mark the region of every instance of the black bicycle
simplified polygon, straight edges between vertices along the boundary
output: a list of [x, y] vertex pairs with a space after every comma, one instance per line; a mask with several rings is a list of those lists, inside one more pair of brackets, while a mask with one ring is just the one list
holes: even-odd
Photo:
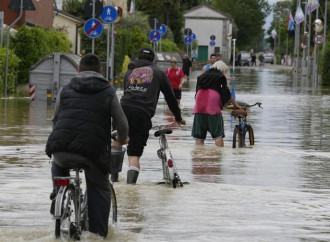
[[[75, 176], [63, 177], [55, 177], [54, 180], [57, 187], [58, 191], [55, 202], [54, 216], [55, 222], [55, 236], [57, 239], [62, 237], [64, 235], [75, 240], [80, 240], [80, 238], [82, 231], [88, 231], [88, 219], [87, 192], [83, 190], [81, 186], [82, 180], [79, 175], [83, 170], [82, 168], [75, 168], [71, 170], [75, 172]], [[113, 223], [117, 222], [117, 203], [115, 191], [111, 183], [110, 182], [111, 198], [111, 202], [110, 213], [111, 219]]]
[[238, 119], [238, 124], [236, 124], [234, 129], [233, 136], [233, 143], [232, 147], [235, 148], [237, 147], [240, 148], [246, 147], [246, 141], [245, 143], [246, 135], [248, 132], [250, 146], [254, 146], [254, 132], [252, 127], [247, 121], [248, 111], [247, 113], [246, 109], [257, 105], [260, 108], [262, 108], [260, 102], [258, 102], [252, 105], [246, 105], [243, 107], [244, 111], [240, 110], [232, 110], [231, 115]]

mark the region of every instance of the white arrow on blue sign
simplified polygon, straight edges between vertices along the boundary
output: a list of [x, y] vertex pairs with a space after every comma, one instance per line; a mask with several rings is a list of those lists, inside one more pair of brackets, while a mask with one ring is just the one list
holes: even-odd
[[84, 28], [84, 31], [87, 36], [91, 38], [95, 38], [99, 37], [102, 33], [103, 31], [103, 25], [100, 20], [99, 20], [95, 18], [92, 18], [88, 20], [85, 22]]
[[193, 32], [190, 36], [192, 40], [195, 40], [196, 38], [196, 36]]
[[186, 36], [184, 39], [184, 43], [187, 45], [190, 45], [192, 42], [193, 41], [191, 37], [190, 36]]
[[159, 31], [158, 30], [155, 30], [151, 31], [149, 35], [149, 39], [153, 42], [156, 42], [160, 40], [161, 35]]
[[167, 30], [166, 25], [162, 24], [161, 24], [159, 29], [158, 30], [161, 36], [163, 36], [166, 32]]
[[210, 42], [210, 46], [215, 46], [215, 41], [211, 40]]
[[100, 16], [101, 20], [106, 23], [111, 23], [115, 21], [117, 17], [117, 11], [115, 7], [111, 6], [105, 6], [103, 9], [103, 10]]

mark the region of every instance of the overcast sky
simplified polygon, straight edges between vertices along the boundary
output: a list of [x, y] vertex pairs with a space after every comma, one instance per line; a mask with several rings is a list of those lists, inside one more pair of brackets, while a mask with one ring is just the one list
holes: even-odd
[[[270, 24], [273, 18], [273, 13], [272, 13], [266, 18], [266, 22], [264, 26], [262, 27], [266, 30], [268, 30], [268, 29], [270, 26]], [[273, 4], [277, 2], [282, 1], [284, 0], [269, 0], [267, 1], [271, 4]]]

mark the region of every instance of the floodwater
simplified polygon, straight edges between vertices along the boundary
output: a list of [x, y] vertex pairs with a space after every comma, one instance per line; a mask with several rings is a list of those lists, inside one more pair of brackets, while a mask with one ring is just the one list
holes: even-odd
[[[263, 109], [256, 107], [250, 109], [249, 120], [254, 129], [256, 145], [252, 148], [231, 149], [232, 133], [235, 122], [230, 116], [229, 111], [223, 111], [226, 135], [224, 148], [216, 148], [209, 136], [204, 147], [195, 147], [194, 142], [190, 135], [193, 119], [194, 91], [197, 73], [193, 73], [189, 90], [183, 91], [182, 108], [187, 125], [169, 135], [169, 145], [177, 165], [181, 179], [190, 183], [177, 190], [156, 183], [162, 179], [161, 164], [157, 156], [158, 141], [150, 131], [150, 137], [141, 162], [142, 169], [136, 186], [126, 185], [127, 156], [125, 159], [119, 183], [115, 184], [119, 209], [118, 224], [110, 225], [110, 231], [106, 241], [219, 241], [330, 241], [330, 121], [330, 89], [312, 84], [306, 79], [297, 78], [289, 71], [267, 66], [261, 67], [236, 69], [237, 79], [235, 83], [236, 99], [247, 103], [262, 102]], [[54, 222], [49, 214], [51, 185], [49, 159], [44, 152], [46, 139], [51, 130], [50, 118], [53, 110], [44, 104], [30, 103], [28, 93], [24, 91], [19, 95], [0, 101], [0, 241], [54, 241]], [[167, 124], [174, 121], [161, 99], [152, 124]], [[97, 241], [98, 238], [86, 232], [83, 236], [83, 241]], [[123, 92], [118, 90], [119, 96]]]

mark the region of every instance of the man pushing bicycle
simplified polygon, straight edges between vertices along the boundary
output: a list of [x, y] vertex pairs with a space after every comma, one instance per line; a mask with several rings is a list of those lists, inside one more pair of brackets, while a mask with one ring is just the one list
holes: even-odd
[[[86, 54], [81, 59], [77, 75], [71, 79], [70, 83], [64, 86], [60, 91], [57, 97], [55, 107], [55, 112], [52, 119], [53, 125], [53, 130], [48, 138], [46, 146], [46, 153], [49, 157], [54, 156], [51, 169], [52, 177], [58, 177], [69, 176], [69, 168], [78, 164], [83, 164], [86, 179], [88, 202], [89, 231], [105, 238], [108, 233], [108, 224], [111, 200], [111, 195], [109, 183], [111, 144], [111, 117], [117, 124], [117, 129], [118, 133], [117, 142], [124, 144], [127, 138], [128, 128], [127, 120], [120, 105], [114, 89], [100, 73], [102, 71], [99, 58], [93, 54]], [[50, 197], [52, 201], [56, 198], [56, 190], [54, 186], [54, 189]]]

